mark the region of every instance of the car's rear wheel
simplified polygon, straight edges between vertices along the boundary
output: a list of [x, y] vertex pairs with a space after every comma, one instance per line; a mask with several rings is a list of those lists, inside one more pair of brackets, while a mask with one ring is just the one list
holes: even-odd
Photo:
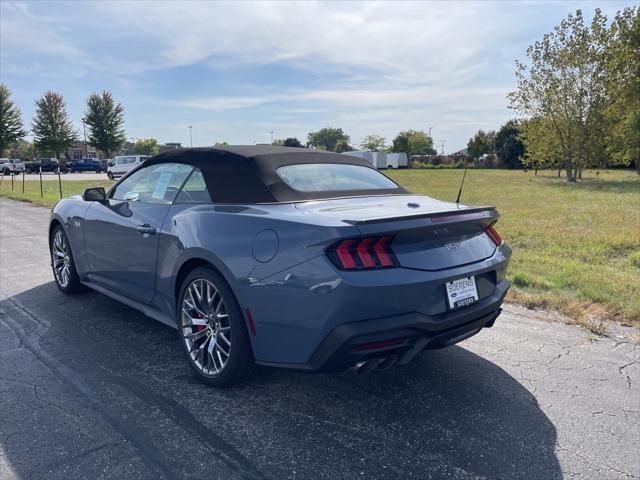
[[56, 284], [61, 291], [66, 294], [76, 293], [84, 290], [76, 270], [72, 251], [66, 235], [62, 227], [57, 224], [51, 236], [51, 249], [52, 267]]
[[242, 313], [234, 294], [220, 275], [210, 268], [201, 267], [194, 270], [189, 274], [183, 283], [179, 298], [177, 319], [179, 336], [190, 366], [199, 380], [208, 385], [220, 387], [229, 386], [240, 383], [248, 377], [251, 372], [254, 362], [250, 342]]

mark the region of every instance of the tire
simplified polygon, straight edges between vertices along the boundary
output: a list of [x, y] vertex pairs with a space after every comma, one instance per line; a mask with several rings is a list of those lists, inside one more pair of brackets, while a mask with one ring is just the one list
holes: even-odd
[[53, 230], [50, 241], [51, 259], [52, 269], [56, 285], [64, 294], [74, 294], [85, 290], [85, 288], [80, 282], [76, 269], [73, 254], [65, 232], [61, 226], [57, 225]]
[[113, 176], [112, 172], [108, 172], [107, 175], [109, 180], [113, 181], [114, 180], [114, 176]]
[[9, 175], [11, 174], [11, 170], [9, 169], [4, 169], [3, 172], [4, 175]]
[[241, 383], [249, 377], [253, 369], [254, 360], [244, 316], [232, 291], [220, 274], [208, 267], [198, 267], [188, 274], [181, 287], [177, 308], [178, 337], [187, 360], [197, 379], [207, 385], [217, 387], [227, 387]]

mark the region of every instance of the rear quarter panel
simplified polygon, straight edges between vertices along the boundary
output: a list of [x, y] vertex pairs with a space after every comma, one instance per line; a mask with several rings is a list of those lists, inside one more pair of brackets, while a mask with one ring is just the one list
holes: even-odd
[[[324, 249], [339, 236], [358, 234], [356, 227], [329, 219], [319, 226], [314, 218], [313, 223], [290, 204], [260, 206], [222, 205], [173, 205], [161, 232], [158, 262], [157, 306], [175, 315], [176, 292], [180, 287], [175, 281], [181, 268], [187, 261], [200, 258], [209, 262], [219, 271], [234, 291], [241, 306], [248, 304], [242, 287], [258, 282], [262, 279], [323, 254]], [[254, 255], [254, 248], [258, 234], [269, 230], [274, 231], [277, 238], [277, 251], [269, 261], [259, 261]]]

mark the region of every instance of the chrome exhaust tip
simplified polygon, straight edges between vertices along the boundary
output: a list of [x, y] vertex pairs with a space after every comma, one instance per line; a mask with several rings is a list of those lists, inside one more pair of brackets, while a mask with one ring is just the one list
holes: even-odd
[[367, 360], [358, 362], [352, 367], [358, 374], [362, 374], [370, 372], [377, 369], [379, 364], [380, 364], [382, 359], [377, 358]]
[[383, 359], [378, 365], [378, 370], [386, 370], [392, 367], [396, 364], [398, 360], [398, 356], [397, 355], [393, 355]]

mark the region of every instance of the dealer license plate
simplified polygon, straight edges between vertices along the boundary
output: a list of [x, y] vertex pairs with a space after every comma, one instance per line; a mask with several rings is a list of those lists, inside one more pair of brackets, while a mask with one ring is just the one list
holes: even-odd
[[467, 306], [476, 302], [479, 300], [476, 284], [474, 275], [448, 282], [445, 285], [449, 307], [451, 309], [455, 309]]

